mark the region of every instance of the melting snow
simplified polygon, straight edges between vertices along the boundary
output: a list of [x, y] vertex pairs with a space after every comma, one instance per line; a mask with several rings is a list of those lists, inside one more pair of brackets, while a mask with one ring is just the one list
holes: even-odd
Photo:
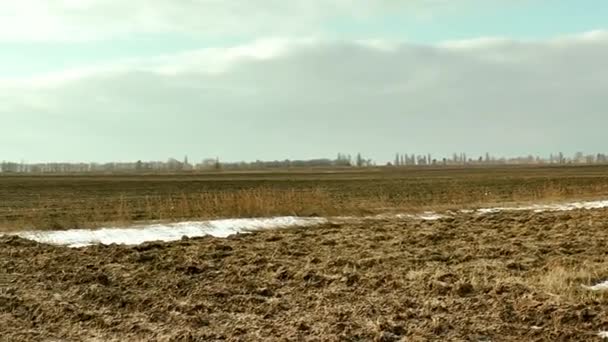
[[601, 283], [599, 283], [593, 286], [589, 286], [583, 285], [584, 288], [593, 291], [603, 291], [608, 290], [608, 280]]
[[[174, 241], [185, 237], [199, 237], [209, 235], [217, 237], [226, 237], [233, 234], [244, 233], [255, 230], [313, 226], [329, 222], [325, 218], [277, 217], [275, 218], [253, 219], [234, 219], [168, 224], [160, 224], [126, 228], [105, 228], [93, 230], [84, 229], [60, 231], [34, 231], [14, 233], [14, 235], [39, 242], [74, 247], [79, 247], [97, 244], [120, 244], [135, 245], [150, 241]], [[476, 213], [481, 215], [506, 211], [532, 211], [536, 212], [555, 211], [567, 211], [581, 209], [591, 209], [608, 208], [608, 200], [598, 201], [577, 202], [558, 204], [542, 204], [518, 207], [506, 207], [486, 208], [475, 210], [461, 210], [460, 213]], [[441, 214], [434, 212], [425, 212], [421, 214], [398, 214], [394, 215], [384, 214], [365, 218], [370, 219], [384, 219], [388, 218], [430, 220], [436, 220], [455, 215], [456, 213]], [[608, 290], [608, 281], [587, 288], [594, 291]], [[352, 217], [332, 218], [335, 219], [360, 219]]]
[[505, 211], [532, 211], [536, 212], [557, 211], [569, 211], [581, 209], [595, 209], [608, 208], [608, 200], [603, 200], [601, 201], [595, 201], [577, 202], [557, 204], [539, 204], [527, 206], [515, 207], [504, 207], [488, 208], [478, 209], [476, 212], [480, 214], [487, 214], [500, 212]]
[[446, 217], [446, 215], [439, 214], [434, 212], [425, 212], [424, 214], [416, 215], [414, 215], [415, 217], [423, 220], [431, 220], [429, 221], [438, 220]]
[[15, 233], [14, 235], [39, 242], [57, 245], [66, 245], [70, 247], [82, 247], [97, 244], [115, 244], [135, 245], [150, 241], [175, 241], [185, 237], [200, 237], [208, 235], [216, 237], [226, 237], [234, 234], [245, 233], [256, 230], [311, 226], [319, 225], [325, 223], [327, 219], [319, 218], [277, 217], [262, 219], [235, 219], [194, 222], [187, 222], [172, 224], [160, 224], [128, 228], [105, 228], [93, 230], [82, 229], [59, 231], [35, 231]]
[[[435, 212], [425, 212], [421, 214], [382, 214], [374, 216], [364, 217], [367, 219], [394, 219], [392, 218], [399, 219], [415, 219], [419, 220], [428, 221], [438, 220], [443, 218], [448, 217], [447, 215], [439, 214]], [[350, 217], [351, 219], [354, 217]]]
[[598, 337], [605, 339], [608, 339], [608, 331], [602, 331], [598, 333]]

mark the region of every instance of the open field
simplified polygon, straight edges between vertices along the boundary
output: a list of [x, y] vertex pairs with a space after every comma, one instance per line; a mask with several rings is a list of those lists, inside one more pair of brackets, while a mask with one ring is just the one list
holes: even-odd
[[286, 215], [330, 217], [309, 228], [267, 230], [221, 238], [185, 238], [169, 243], [149, 242], [135, 246], [103, 245], [75, 248], [46, 245], [13, 236], [0, 236], [0, 341], [457, 341], [600, 341], [599, 332], [608, 330], [608, 291], [593, 291], [586, 287], [608, 280], [608, 208], [565, 211], [453, 211], [447, 216], [426, 220], [414, 215], [364, 215], [468, 208], [515, 204], [608, 198], [608, 166], [590, 167], [539, 167], [456, 169], [430, 169], [232, 173], [188, 175], [41, 176], [0, 176], [0, 230], [16, 232], [32, 229], [92, 228], [102, 225], [129, 225], [136, 221], [174, 221], [226, 217], [248, 217]]
[[116, 225], [155, 220], [168, 221], [230, 217], [254, 217], [284, 215], [309, 216], [357, 215], [396, 211], [438, 210], [510, 203], [602, 198], [608, 197], [608, 166], [572, 166], [568, 167], [492, 167], [457, 169], [434, 168], [422, 169], [371, 169], [321, 170], [163, 175], [31, 176], [0, 176], [0, 230], [29, 229], [48, 229], [89, 228], [106, 224]]
[[608, 328], [608, 293], [585, 290], [581, 285], [591, 285], [608, 278], [607, 249], [608, 209], [585, 211], [541, 213], [525, 212], [507, 212], [484, 215], [465, 214], [435, 221], [405, 220], [355, 220], [351, 222], [331, 223], [314, 228], [267, 231], [221, 239], [208, 237], [168, 243], [149, 243], [138, 246], [98, 246], [76, 249], [36, 244], [16, 237], [0, 237], [0, 339], [8, 341], [152, 341], [259, 341], [266, 340], [289, 341], [588, 341], [600, 340], [597, 332]]

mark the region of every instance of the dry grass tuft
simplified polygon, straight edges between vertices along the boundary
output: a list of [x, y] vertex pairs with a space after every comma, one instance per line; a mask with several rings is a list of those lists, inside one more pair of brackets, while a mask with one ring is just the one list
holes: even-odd
[[569, 262], [567, 263], [560, 262], [548, 265], [545, 270], [535, 279], [538, 287], [551, 296], [557, 299], [574, 302], [589, 299], [593, 299], [597, 300], [602, 298], [608, 300], [608, 291], [593, 291], [585, 287], [595, 285], [608, 280], [608, 263], [581, 263]]

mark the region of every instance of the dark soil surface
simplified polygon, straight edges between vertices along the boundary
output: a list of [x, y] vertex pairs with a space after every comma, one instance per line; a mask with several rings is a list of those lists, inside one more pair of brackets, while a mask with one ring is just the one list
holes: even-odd
[[429, 222], [410, 220], [385, 220], [333, 223], [315, 228], [260, 232], [223, 239], [212, 238], [186, 239], [172, 243], [150, 243], [139, 246], [99, 246], [76, 249], [38, 244], [14, 237], [0, 237], [0, 341], [407, 341], [599, 341], [598, 332], [608, 328], [608, 295], [583, 290], [582, 285], [594, 284], [608, 278], [608, 209], [555, 213], [500, 213], [482, 216], [468, 215]]

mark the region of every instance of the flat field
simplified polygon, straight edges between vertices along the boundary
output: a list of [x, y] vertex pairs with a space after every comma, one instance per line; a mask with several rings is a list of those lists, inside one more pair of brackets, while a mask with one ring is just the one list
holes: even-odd
[[523, 211], [484, 213], [458, 213], [432, 221], [415, 218], [369, 218], [358, 214], [454, 209], [511, 204], [608, 198], [608, 167], [545, 167], [337, 171], [177, 175], [101, 176], [0, 176], [0, 228], [11, 230], [86, 227], [154, 220], [175, 220], [241, 216], [304, 215], [333, 216], [328, 223], [316, 227], [261, 231], [222, 239], [210, 237], [182, 240], [170, 243], [151, 242], [136, 246], [92, 246], [78, 249], [41, 244], [12, 236], [0, 236], [0, 341], [456, 341], [601, 341], [599, 331], [608, 331], [608, 292], [585, 288], [608, 280], [608, 209], [543, 212]]
[[0, 230], [91, 228], [106, 224], [129, 224], [136, 221], [160, 220], [165, 221], [233, 217], [252, 217], [286, 215], [311, 216], [359, 215], [395, 211], [413, 211], [455, 209], [488, 205], [602, 198], [608, 196], [608, 166], [574, 166], [570, 167], [494, 167], [449, 169], [443, 168], [407, 169], [325, 170], [191, 174], [171, 175], [120, 175], [16, 176], [0, 175]]

